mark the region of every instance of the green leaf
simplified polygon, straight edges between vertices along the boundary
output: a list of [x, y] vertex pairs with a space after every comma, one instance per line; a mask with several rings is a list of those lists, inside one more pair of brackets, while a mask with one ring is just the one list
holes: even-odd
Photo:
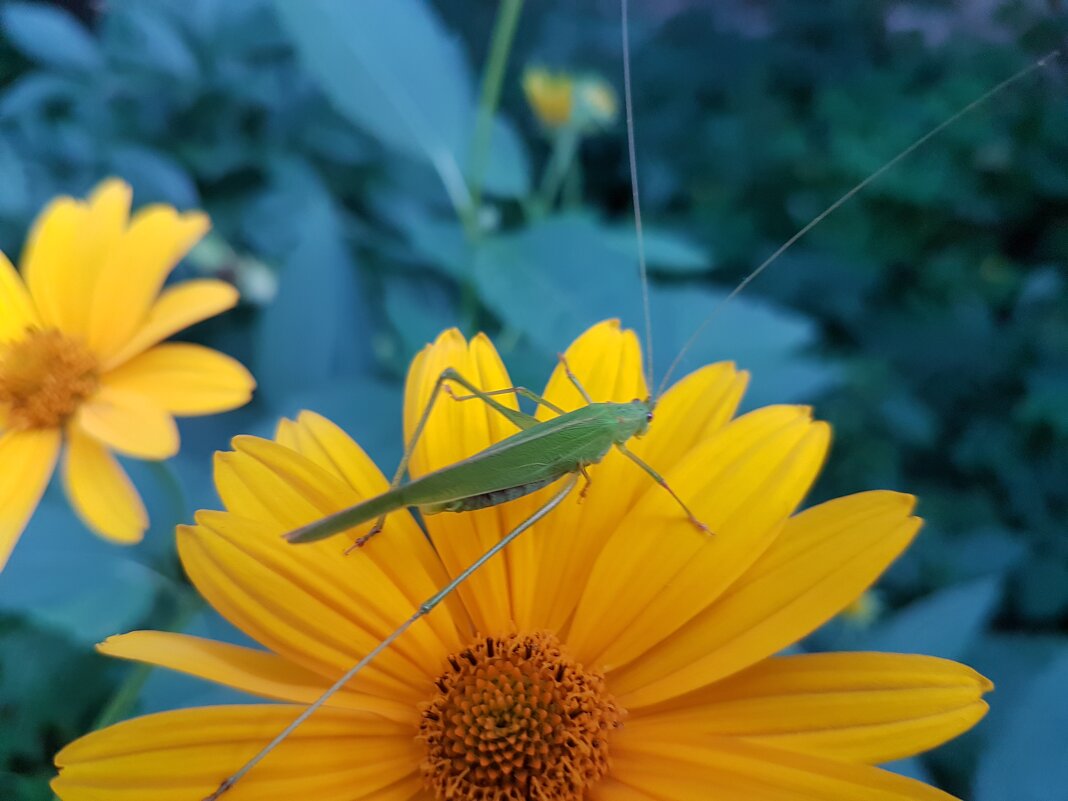
[[108, 543], [94, 535], [75, 519], [66, 502], [56, 490], [45, 497], [17, 545], [0, 582], [0, 611], [24, 615], [38, 625], [62, 633], [74, 641], [90, 645], [113, 633], [135, 627], [148, 612], [163, 581], [162, 577], [135, 558], [137, 552]]
[[291, 36], [306, 67], [341, 113], [393, 150], [432, 164], [448, 185], [462, 177], [462, 154], [468, 146], [474, 103], [468, 70], [457, 40], [448, 35], [429, 4], [416, 0], [320, 0], [311, 4], [276, 0], [275, 7], [281, 22]]
[[639, 290], [635, 264], [609, 243], [602, 227], [588, 217], [573, 215], [546, 218], [516, 233], [505, 234], [486, 240], [475, 254], [474, 279], [484, 302], [498, 313], [506, 323], [528, 335], [544, 352], [555, 353], [586, 328], [602, 319], [616, 317], [632, 321], [639, 311]]
[[103, 62], [97, 42], [87, 30], [68, 12], [49, 4], [22, 2], [8, 2], [0, 11], [0, 28], [7, 39], [28, 58], [39, 63], [60, 69], [84, 72], [92, 71], [101, 66]]
[[975, 783], [974, 801], [1050, 801], [1064, 797], [1068, 782], [1068, 694], [1068, 649], [1064, 649], [1054, 661], [1032, 680], [1024, 697], [1018, 700], [1000, 736], [992, 739], [982, 759]]
[[136, 145], [116, 146], [107, 157], [111, 174], [120, 175], [132, 185], [139, 203], [162, 202], [184, 209], [193, 208], [199, 204], [199, 195], [191, 177], [172, 155], [149, 148]]
[[1001, 597], [1001, 582], [995, 578], [984, 578], [948, 588], [909, 605], [872, 631], [862, 644], [861, 650], [901, 653], [921, 653], [952, 659], [960, 659], [993, 614]]
[[[644, 330], [636, 259], [613, 243], [605, 227], [586, 215], [564, 215], [544, 219], [519, 232], [488, 239], [476, 254], [474, 277], [482, 299], [512, 327], [526, 334], [543, 352], [556, 353], [573, 338], [601, 319], [618, 318], [638, 331]], [[803, 318], [754, 299], [736, 298], [727, 304], [685, 357], [677, 379], [693, 366], [729, 359], [754, 372], [746, 402], [749, 408], [766, 403], [810, 399], [835, 378], [832, 370], [815, 360], [801, 357], [800, 351], [814, 340], [813, 325]], [[704, 318], [726, 295], [699, 287], [658, 287], [651, 287], [654, 349], [661, 374]]]
[[1060, 438], [1068, 438], [1068, 371], [1048, 369], [1034, 372], [1027, 377], [1027, 393], [1017, 412], [1018, 417], [1024, 422], [1031, 424], [1046, 423]]
[[[738, 296], [726, 303], [695, 340], [691, 349], [685, 353], [673, 378], [674, 382], [696, 367], [718, 361], [732, 361], [740, 368], [751, 372], [749, 385], [743, 403], [743, 410], [784, 402], [811, 402], [839, 378], [831, 365], [804, 354], [817, 335], [812, 322], [801, 315], [753, 297]], [[727, 296], [727, 292], [700, 288], [660, 287], [654, 284], [652, 291], [655, 357], [658, 375], [662, 375], [697, 329]]]
[[[508, 197], [519, 197], [529, 194], [531, 186], [530, 164], [525, 145], [515, 128], [507, 118], [498, 115], [494, 121], [490, 143], [490, 149], [483, 181], [484, 190], [488, 193]], [[467, 171], [471, 158], [466, 150], [461, 150], [460, 155]]]
[[122, 4], [104, 17], [106, 42], [108, 50], [124, 61], [181, 80], [194, 80], [198, 75], [199, 68], [196, 58], [189, 45], [168, 17], [162, 5], [127, 3]]
[[[705, 273], [714, 268], [713, 260], [704, 249], [685, 236], [646, 225], [643, 229], [643, 237], [647, 262], [650, 268], [669, 273], [683, 275]], [[637, 260], [637, 241], [633, 224], [606, 228], [605, 235], [609, 244], [630, 258]]]
[[356, 266], [346, 247], [337, 208], [314, 172], [296, 161], [277, 165], [275, 191], [262, 200], [258, 209], [267, 225], [272, 220], [292, 218], [292, 223], [273, 244], [284, 250], [277, 293], [273, 302], [264, 309], [260, 322], [254, 370], [262, 397], [275, 408], [289, 395], [323, 385], [342, 375], [357, 373], [370, 362], [370, 318]]
[[0, 720], [0, 797], [8, 801], [31, 801], [51, 799], [47, 784], [55, 774], [52, 758], [57, 749], [83, 733], [109, 692], [107, 677], [108, 661], [87, 647], [74, 645], [63, 636], [0, 616]]

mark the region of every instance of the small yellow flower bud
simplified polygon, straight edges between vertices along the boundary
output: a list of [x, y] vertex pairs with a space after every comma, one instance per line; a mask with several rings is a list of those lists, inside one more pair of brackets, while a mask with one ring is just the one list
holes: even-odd
[[574, 81], [568, 73], [552, 73], [543, 68], [528, 68], [523, 74], [523, 87], [528, 103], [542, 125], [548, 129], [558, 129], [568, 124], [572, 117], [574, 101]]

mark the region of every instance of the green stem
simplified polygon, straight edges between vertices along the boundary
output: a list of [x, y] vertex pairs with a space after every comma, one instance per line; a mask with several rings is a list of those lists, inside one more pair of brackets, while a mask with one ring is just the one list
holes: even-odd
[[[134, 665], [93, 724], [92, 730], [102, 729], [126, 718], [133, 709], [147, 680], [155, 666], [151, 664], [138, 662]], [[166, 628], [167, 631], [181, 632], [204, 604], [199, 597], [191, 592], [179, 597], [174, 617]]]
[[[167, 595], [173, 594], [174, 615], [164, 630], [181, 632], [204, 603], [196, 593], [190, 591], [182, 576], [176, 555], [172, 554], [170, 558], [162, 560], [159, 571], [165, 582], [159, 593], [159, 600], [167, 602]], [[134, 706], [153, 668], [151, 664], [137, 663], [130, 669], [125, 678], [94, 722], [93, 730], [104, 728], [127, 717]], [[166, 490], [172, 509], [165, 510], [179, 523], [187, 521], [190, 515], [188, 501], [181, 483], [169, 461], [149, 462], [150, 467]]]
[[508, 60], [523, 5], [523, 0], [503, 0], [500, 5], [491, 37], [490, 47], [484, 70], [473, 144], [471, 183], [472, 206], [476, 214], [481, 202], [482, 186], [490, 150], [494, 117], [499, 104]]
[[[112, 696], [91, 727], [91, 731], [102, 729], [127, 718], [134, 707], [155, 665], [139, 662], [132, 666], [123, 682]], [[193, 617], [203, 606], [202, 600], [195, 593], [182, 593], [176, 600], [176, 612], [167, 630], [181, 632]], [[52, 801], [60, 801], [59, 797], [53, 794]]]
[[546, 214], [552, 207], [563, 183], [569, 172], [577, 151], [581, 133], [574, 127], [569, 125], [558, 132], [555, 138], [552, 154], [544, 172], [538, 198], [538, 210]]

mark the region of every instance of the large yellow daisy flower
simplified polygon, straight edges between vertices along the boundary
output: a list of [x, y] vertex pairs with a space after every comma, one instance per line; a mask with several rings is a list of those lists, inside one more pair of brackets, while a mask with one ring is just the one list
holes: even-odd
[[178, 452], [179, 438], [173, 415], [207, 414], [235, 408], [248, 401], [254, 382], [242, 365], [216, 351], [190, 344], [156, 344], [176, 332], [234, 306], [238, 296], [232, 286], [217, 280], [194, 280], [163, 290], [163, 285], [173, 267], [210, 227], [207, 216], [199, 212], [181, 213], [165, 205], [146, 206], [129, 219], [131, 187], [115, 179], [102, 182], [85, 202], [63, 196], [53, 201], [37, 219], [24, 251], [20, 275], [0, 252], [0, 569], [4, 564], [47, 486], [65, 440], [62, 473], [67, 494], [80, 517], [93, 531], [122, 544], [141, 540], [148, 518], [137, 492], [110, 451], [145, 459], [163, 460]]
[[[694, 372], [664, 395], [650, 433], [635, 445], [716, 532], [699, 534], [664, 491], [617, 453], [593, 469], [588, 497], [572, 496], [413, 628], [242, 780], [227, 799], [518, 801], [522, 799], [616, 801], [745, 801], [949, 799], [944, 792], [872, 766], [931, 748], [971, 727], [984, 713], [988, 681], [964, 665], [924, 656], [841, 653], [774, 656], [853, 602], [909, 543], [919, 527], [911, 496], [876, 491], [839, 499], [791, 516], [821, 466], [830, 430], [801, 407], [777, 405], [732, 419], [747, 378], [725, 363]], [[196, 526], [179, 529], [179, 550], [191, 580], [214, 608], [267, 648], [258, 650], [177, 634], [138, 632], [111, 638], [99, 647], [107, 654], [165, 666], [288, 704], [201, 708], [145, 716], [90, 734], [59, 752], [53, 789], [65, 801], [196, 801], [210, 793], [426, 598], [534, 509], [536, 497], [477, 512], [428, 517], [429, 542], [407, 512], [394, 513], [380, 537], [345, 559], [341, 538], [293, 547], [278, 535], [384, 489], [387, 480], [350, 438], [322, 417], [308, 413], [280, 425], [276, 442], [241, 436], [216, 462], [216, 483], [226, 510], [198, 513]], [[607, 322], [581, 336], [566, 355], [594, 399], [623, 401], [645, 396], [637, 338]], [[478, 402], [445, 401], [435, 410], [411, 464], [415, 476], [456, 461], [511, 433], [508, 424]], [[481, 335], [469, 343], [453, 330], [418, 355], [409, 373], [404, 417], [409, 432], [441, 369], [451, 365], [487, 390], [510, 383], [493, 346]], [[564, 409], [579, 405], [577, 392], [557, 371], [545, 394]]]

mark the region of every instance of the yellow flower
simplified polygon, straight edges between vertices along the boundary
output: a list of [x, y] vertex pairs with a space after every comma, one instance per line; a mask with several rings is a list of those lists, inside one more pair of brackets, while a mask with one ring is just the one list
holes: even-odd
[[524, 73], [522, 81], [524, 90], [528, 103], [540, 122], [545, 128], [554, 129], [564, 127], [571, 119], [573, 106], [574, 82], [571, 75], [564, 73], [553, 73], [543, 68], [528, 68]]
[[[971, 727], [984, 713], [988, 681], [964, 665], [925, 656], [838, 653], [774, 656], [854, 602], [910, 542], [919, 528], [910, 495], [864, 492], [794, 513], [823, 462], [830, 431], [804, 408], [777, 405], [732, 419], [747, 379], [730, 364], [715, 364], [694, 372], [664, 395], [651, 430], [633, 449], [660, 469], [716, 534], [700, 534], [650, 477], [614, 452], [593, 469], [588, 497], [573, 495], [416, 625], [241, 781], [228, 799], [517, 801], [527, 799], [607, 801], [818, 798], [824, 801], [946, 801], [946, 793], [872, 766], [929, 749]], [[208, 794], [448, 579], [524, 518], [539, 501], [532, 496], [481, 511], [427, 517], [428, 541], [407, 511], [392, 514], [382, 535], [346, 559], [337, 539], [299, 546], [286, 545], [278, 535], [384, 489], [387, 480], [352, 440], [322, 417], [308, 413], [279, 425], [276, 442], [243, 436], [215, 462], [215, 481], [227, 511], [200, 512], [195, 526], [179, 530], [179, 548], [187, 574], [210, 603], [266, 651], [162, 632], [136, 632], [107, 639], [101, 652], [171, 668], [286, 703], [191, 709], [141, 717], [88, 735], [59, 752], [53, 789], [65, 801], [192, 801]], [[601, 323], [568, 349], [569, 361], [596, 401], [645, 397], [637, 339], [613, 323]], [[440, 402], [411, 461], [415, 476], [463, 458], [510, 433], [508, 424], [478, 402]], [[511, 385], [500, 360], [486, 337], [467, 342], [454, 330], [420, 353], [409, 371], [404, 416], [409, 433], [439, 372], [451, 365], [489, 390]], [[545, 393], [554, 404], [573, 409], [582, 401], [558, 369]]]
[[156, 344], [172, 334], [235, 305], [237, 291], [221, 281], [200, 280], [162, 289], [170, 270], [209, 228], [209, 218], [198, 212], [181, 214], [169, 206], [155, 205], [140, 210], [128, 222], [131, 189], [115, 178], [101, 183], [86, 202], [63, 196], [53, 201], [37, 219], [22, 257], [21, 276], [0, 252], [0, 564], [2, 568], [47, 485], [63, 449], [62, 472], [67, 495], [84, 523], [102, 536], [122, 544], [140, 541], [148, 521], [141, 499], [110, 450], [142, 459], [165, 459], [178, 452], [179, 438], [173, 415], [199, 415], [231, 409], [247, 402], [254, 384], [243, 366], [220, 353], [192, 344]]

